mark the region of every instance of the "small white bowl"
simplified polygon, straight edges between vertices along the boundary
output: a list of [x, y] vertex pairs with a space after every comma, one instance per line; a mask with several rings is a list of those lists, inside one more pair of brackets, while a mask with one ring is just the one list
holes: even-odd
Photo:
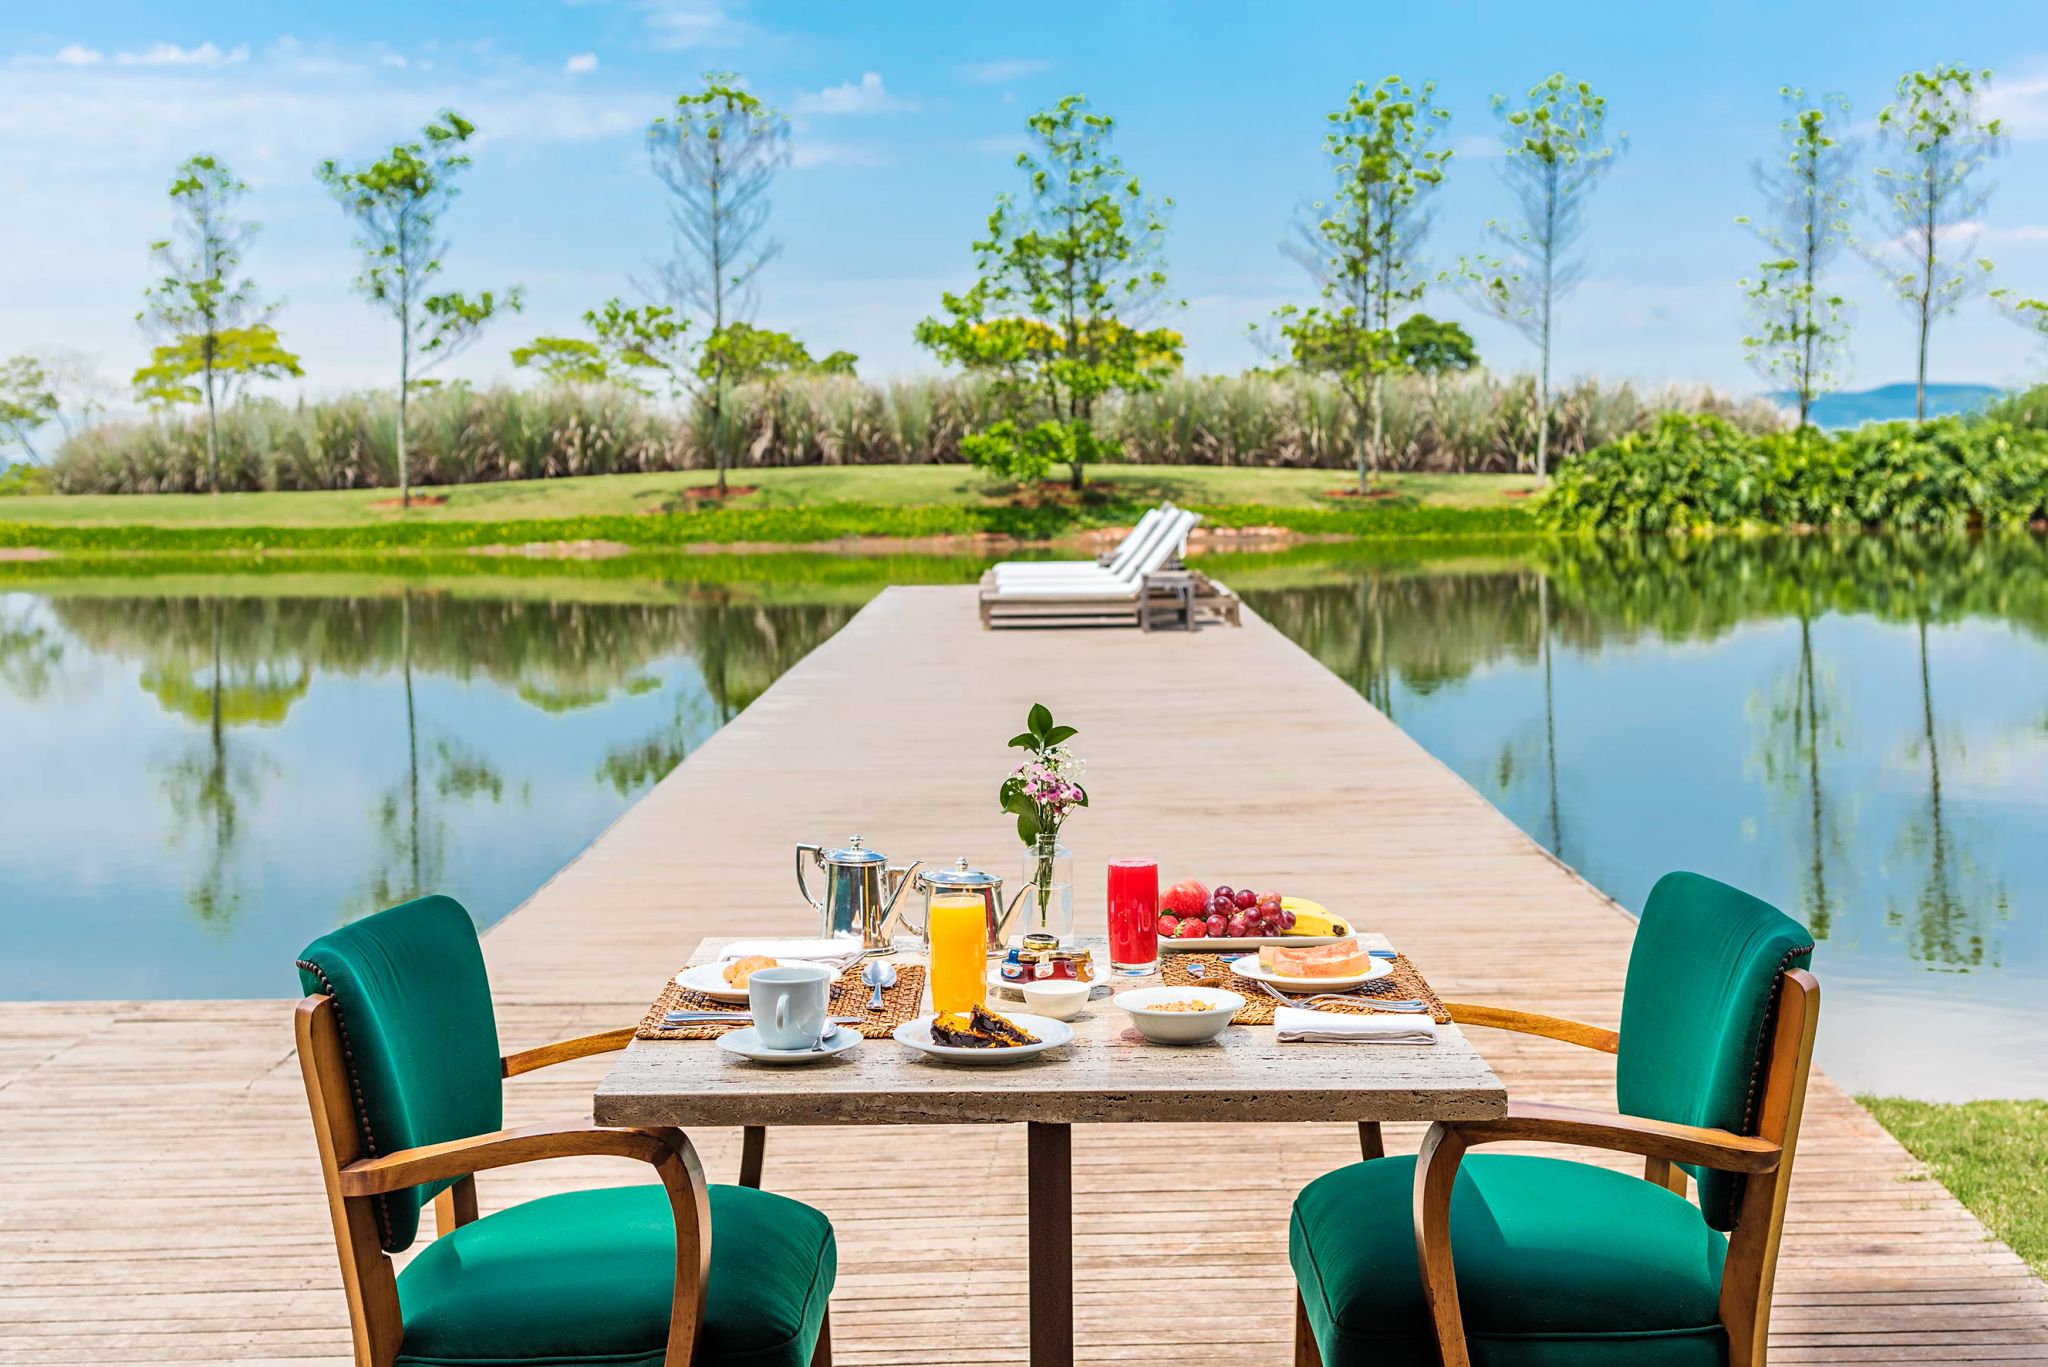
[[1070, 979], [1028, 980], [1017, 985], [1021, 990], [1028, 1009], [1032, 1012], [1063, 1021], [1073, 1020], [1086, 1007], [1092, 988], [1091, 984]]
[[[1241, 994], [1219, 988], [1162, 986], [1125, 991], [1112, 998], [1113, 1003], [1127, 1012], [1141, 1035], [1151, 1042], [1175, 1044], [1201, 1043], [1213, 1040], [1223, 1031], [1247, 1001]], [[1153, 1009], [1158, 1003], [1196, 998], [1214, 1003], [1213, 1009], [1202, 1011], [1162, 1011]]]

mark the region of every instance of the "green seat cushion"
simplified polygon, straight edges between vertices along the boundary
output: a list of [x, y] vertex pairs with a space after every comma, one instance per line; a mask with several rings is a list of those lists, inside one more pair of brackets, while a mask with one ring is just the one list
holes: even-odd
[[[362, 1140], [369, 1155], [376, 1155], [488, 1133], [502, 1127], [502, 1083], [499, 1047], [487, 975], [475, 927], [464, 907], [449, 897], [430, 895], [357, 920], [316, 939], [298, 957], [299, 976], [306, 993], [331, 995], [336, 1005]], [[380, 1237], [386, 1252], [401, 1252], [414, 1242], [421, 1206], [448, 1184], [442, 1181], [375, 1198]]]
[[[649, 1185], [569, 1193], [541, 1198], [480, 1219], [426, 1245], [397, 1278], [405, 1330], [397, 1362], [419, 1366], [498, 1364], [528, 1367], [599, 1363], [623, 1367], [658, 1366], [663, 1360], [672, 1296], [675, 1247], [672, 1210], [661, 1186]], [[711, 1185], [712, 1249], [697, 1367], [808, 1367], [836, 1274], [833, 1229], [820, 1212], [788, 1198], [750, 1188]]]
[[[1552, 1158], [1475, 1154], [1465, 1159], [1452, 1199], [1451, 1234], [1463, 1315], [1474, 1362], [1482, 1367], [1723, 1367], [1727, 1345], [1717, 1309], [1726, 1242], [1684, 1198], [1632, 1175]], [[1436, 1367], [1435, 1341], [1421, 1287], [1412, 1223], [1414, 1157], [1394, 1157], [1347, 1166], [1312, 1182], [1295, 1201], [1290, 1230], [1290, 1258], [1326, 1367]]]
[[[1645, 904], [1627, 970], [1617, 1067], [1617, 1099], [1620, 1112], [1681, 1124], [1753, 1134], [1762, 1084], [1762, 1065], [1780, 977], [1786, 969], [1810, 966], [1814, 938], [1800, 923], [1752, 895], [1698, 874], [1679, 872], [1660, 878]], [[1741, 1176], [1688, 1165], [1698, 1184], [1700, 1206], [1713, 1228], [1733, 1230], [1743, 1188]]]

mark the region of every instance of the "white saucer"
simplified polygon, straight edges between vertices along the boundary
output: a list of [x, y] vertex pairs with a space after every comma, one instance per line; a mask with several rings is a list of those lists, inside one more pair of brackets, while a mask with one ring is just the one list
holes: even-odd
[[714, 1043], [728, 1052], [757, 1063], [776, 1065], [801, 1064], [827, 1059], [857, 1047], [863, 1039], [859, 1031], [848, 1026], [836, 1026], [826, 1040], [823, 1050], [807, 1048], [791, 1049], [771, 1049], [762, 1044], [756, 1027], [748, 1026], [717, 1037]]

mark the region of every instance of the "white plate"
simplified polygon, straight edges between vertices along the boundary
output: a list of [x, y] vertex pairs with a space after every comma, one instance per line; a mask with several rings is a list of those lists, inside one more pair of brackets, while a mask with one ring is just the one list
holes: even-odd
[[710, 963], [687, 968], [676, 975], [675, 982], [685, 989], [699, 993], [715, 1001], [728, 1004], [743, 1004], [749, 1001], [749, 990], [744, 987], [735, 988], [726, 981], [723, 974], [725, 963]]
[[1315, 936], [1291, 935], [1252, 937], [1205, 937], [1189, 939], [1159, 939], [1161, 953], [1191, 953], [1225, 951], [1255, 951], [1262, 946], [1308, 947], [1333, 943], [1353, 936]]
[[1310, 991], [1342, 991], [1390, 975], [1394, 967], [1392, 959], [1371, 957], [1368, 972], [1359, 975], [1300, 977], [1276, 974], [1263, 969], [1255, 952], [1234, 961], [1229, 968], [1240, 976], [1266, 983], [1283, 990]]
[[791, 1050], [770, 1048], [762, 1044], [756, 1027], [748, 1026], [716, 1037], [715, 1042], [721, 1049], [754, 1062], [775, 1065], [802, 1064], [824, 1060], [857, 1047], [863, 1038], [857, 1029], [835, 1025], [822, 1050], [807, 1048]]
[[937, 1059], [965, 1064], [996, 1065], [1020, 1061], [1068, 1043], [1075, 1033], [1068, 1024], [1044, 1016], [1007, 1011], [1000, 1014], [1040, 1039], [1038, 1044], [1001, 1048], [970, 1048], [942, 1045], [933, 1040], [929, 1029], [935, 1016], [928, 1014], [902, 1024], [893, 1033], [894, 1038], [911, 1049]]

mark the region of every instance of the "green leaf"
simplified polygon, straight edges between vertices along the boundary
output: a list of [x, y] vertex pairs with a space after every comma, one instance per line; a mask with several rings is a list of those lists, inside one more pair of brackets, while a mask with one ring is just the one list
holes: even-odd
[[1020, 840], [1027, 845], [1034, 845], [1041, 829], [1034, 812], [1018, 813], [1017, 829]]
[[1044, 736], [1053, 726], [1052, 716], [1048, 708], [1041, 704], [1034, 704], [1027, 715], [1027, 727], [1032, 734], [1042, 740]]
[[1010, 739], [1008, 743], [1008, 747], [1014, 747], [1030, 749], [1035, 748], [1038, 742], [1038, 738], [1029, 732], [1024, 732]]
[[1078, 733], [1075, 727], [1061, 725], [1052, 727], [1043, 738], [1045, 745], [1052, 746], [1060, 744]]

